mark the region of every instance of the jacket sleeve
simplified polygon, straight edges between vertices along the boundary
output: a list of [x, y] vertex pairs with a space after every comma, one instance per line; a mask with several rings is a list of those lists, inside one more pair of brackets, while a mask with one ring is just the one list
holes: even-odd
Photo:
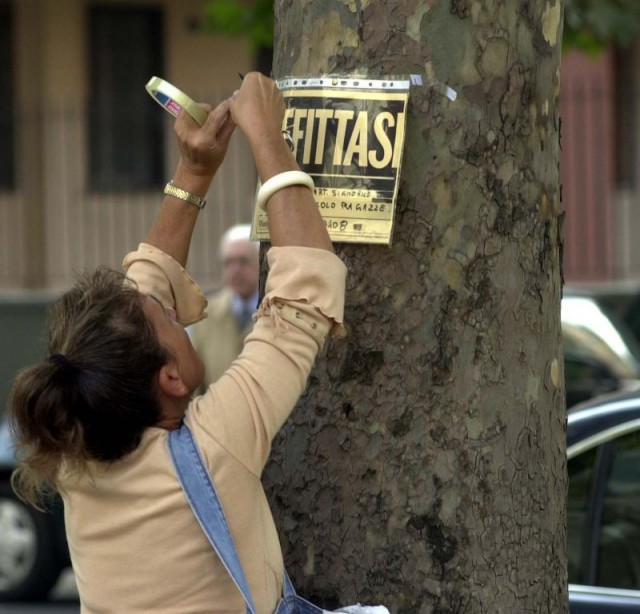
[[277, 247], [268, 252], [269, 268], [265, 296], [257, 312], [257, 320], [238, 358], [220, 379], [209, 387], [203, 396], [194, 399], [187, 413], [187, 419], [193, 428], [206, 457], [208, 445], [221, 446], [256, 475], [260, 474], [269, 455], [272, 439], [290, 414], [303, 391], [315, 359], [327, 336], [344, 334], [343, 320], [346, 267], [334, 254], [325, 250], [299, 247]]
[[190, 277], [182, 266], [173, 258], [152, 245], [141, 243], [136, 251], [129, 253], [125, 258], [123, 264], [128, 278], [135, 283], [141, 293], [153, 296], [164, 305], [175, 308], [179, 322], [185, 326], [196, 322], [206, 317], [205, 311], [207, 304], [206, 299], [197, 283]]

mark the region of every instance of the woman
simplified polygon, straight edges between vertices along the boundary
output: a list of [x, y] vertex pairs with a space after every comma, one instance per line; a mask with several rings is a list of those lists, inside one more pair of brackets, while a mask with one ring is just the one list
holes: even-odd
[[220, 563], [187, 504], [166, 449], [168, 432], [187, 422], [215, 481], [258, 612], [272, 612], [282, 592], [284, 567], [276, 530], [260, 481], [274, 435], [283, 424], [305, 386], [307, 376], [327, 334], [341, 333], [345, 268], [336, 256], [309, 187], [275, 179], [283, 185], [266, 200], [272, 246], [268, 255], [270, 271], [256, 323], [239, 358], [203, 396], [191, 398], [203, 377], [203, 366], [183, 327], [203, 317], [207, 301], [183, 269], [199, 208], [192, 203], [205, 194], [225, 154], [234, 126], [238, 126], [249, 140], [261, 182], [299, 168], [280, 133], [285, 104], [274, 82], [256, 72], [246, 75], [239, 91], [211, 111], [202, 128], [183, 112], [174, 123], [182, 156], [172, 182], [179, 192], [170, 188], [146, 241], [123, 261], [128, 277], [103, 269], [81, 279], [54, 307], [50, 323], [49, 360], [18, 375], [12, 393], [13, 422], [25, 456], [13, 483], [32, 502], [47, 486], [57, 489], [64, 499], [67, 534], [83, 612], [156, 613], [245, 612], [244, 601]]

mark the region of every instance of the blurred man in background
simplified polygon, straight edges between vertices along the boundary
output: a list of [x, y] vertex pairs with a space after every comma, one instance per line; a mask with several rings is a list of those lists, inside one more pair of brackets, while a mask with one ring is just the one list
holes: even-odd
[[208, 297], [207, 318], [192, 326], [190, 330], [190, 335], [194, 346], [205, 364], [205, 374], [202, 386], [206, 388], [220, 377], [241, 351], [244, 338], [250, 331], [253, 323], [252, 316], [256, 309], [258, 300], [259, 260], [259, 243], [250, 240], [250, 225], [244, 224], [230, 227], [222, 237], [220, 245], [220, 255], [222, 266], [222, 289]]

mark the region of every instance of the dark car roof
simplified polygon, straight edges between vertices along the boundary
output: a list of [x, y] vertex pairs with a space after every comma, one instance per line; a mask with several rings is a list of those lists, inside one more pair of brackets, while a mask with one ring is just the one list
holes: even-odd
[[575, 406], [568, 412], [567, 429], [567, 446], [570, 458], [580, 451], [632, 428], [636, 428], [640, 420], [640, 392], [628, 392], [620, 394], [605, 395]]

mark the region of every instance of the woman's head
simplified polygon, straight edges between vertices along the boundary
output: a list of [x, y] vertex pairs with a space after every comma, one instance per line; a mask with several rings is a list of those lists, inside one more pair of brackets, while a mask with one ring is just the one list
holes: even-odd
[[49, 358], [19, 374], [13, 384], [10, 407], [15, 432], [23, 457], [15, 481], [24, 496], [33, 501], [42, 484], [54, 484], [57, 470], [63, 459], [75, 467], [89, 460], [116, 461], [137, 447], [146, 428], [157, 423], [161, 414], [157, 391], [157, 374], [171, 357], [159, 341], [143, 309], [145, 299], [121, 273], [105, 268], [100, 268], [93, 273], [85, 275], [53, 305], [49, 315]]

